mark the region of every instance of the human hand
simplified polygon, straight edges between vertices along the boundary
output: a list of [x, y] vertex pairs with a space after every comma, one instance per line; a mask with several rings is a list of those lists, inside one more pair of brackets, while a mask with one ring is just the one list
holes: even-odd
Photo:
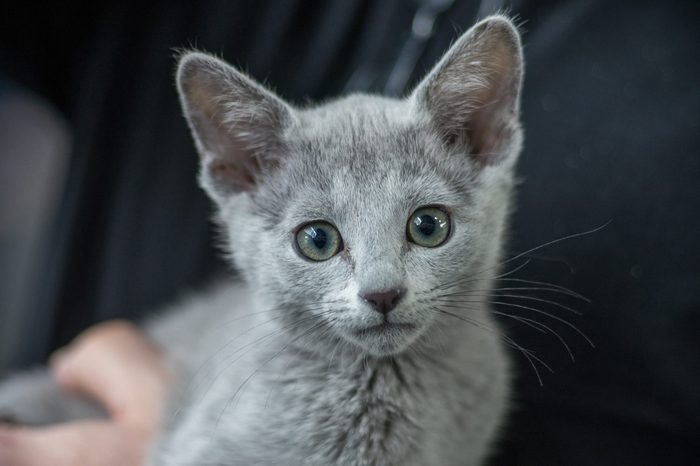
[[134, 325], [123, 321], [112, 321], [90, 328], [74, 340], [70, 345], [54, 354], [50, 363], [51, 371], [61, 387], [95, 399], [103, 405], [109, 414], [107, 420], [85, 420], [38, 428], [12, 427], [0, 427], [0, 463], [4, 466], [139, 466], [144, 464], [149, 445], [157, 428], [167, 393], [169, 377], [164, 359], [159, 349]]

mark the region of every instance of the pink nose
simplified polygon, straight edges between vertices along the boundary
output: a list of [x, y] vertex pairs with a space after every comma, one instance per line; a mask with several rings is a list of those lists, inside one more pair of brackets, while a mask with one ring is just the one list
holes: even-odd
[[360, 297], [369, 303], [377, 311], [383, 314], [387, 314], [396, 307], [396, 306], [405, 294], [405, 289], [389, 289], [391, 290], [373, 291], [365, 293], [361, 293]]

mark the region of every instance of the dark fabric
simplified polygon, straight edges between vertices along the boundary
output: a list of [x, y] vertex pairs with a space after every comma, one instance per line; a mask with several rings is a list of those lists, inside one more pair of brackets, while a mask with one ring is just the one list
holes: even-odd
[[[503, 323], [519, 344], [534, 350], [556, 373], [541, 368], [543, 388], [525, 359], [516, 354], [516, 404], [493, 464], [549, 465], [694, 464], [700, 456], [700, 285], [700, 187], [700, 64], [697, 58], [699, 8], [696, 2], [521, 1], [508, 5], [524, 22], [527, 74], [523, 105], [527, 141], [519, 169], [522, 179], [509, 250], [519, 252], [557, 238], [612, 222], [600, 231], [538, 250], [516, 277], [565, 285], [591, 298], [592, 304], [563, 300], [584, 313], [580, 317], [550, 306], [541, 307], [571, 321], [595, 342], [594, 350], [568, 325], [539, 315], [572, 346], [575, 365], [557, 339], [504, 319]], [[201, 2], [61, 2], [51, 6], [11, 3], [0, 17], [0, 71], [52, 101], [73, 123], [75, 144], [67, 192], [51, 238], [52, 247], [29, 314], [53, 320], [53, 334], [46, 340], [28, 334], [16, 364], [34, 363], [91, 323], [114, 317], [138, 318], [225, 268], [212, 244], [209, 203], [194, 183], [197, 158], [179, 110], [173, 83], [173, 47], [195, 46], [221, 55], [295, 102], [323, 99], [349, 89], [382, 91], [408, 37], [418, 3], [404, 1], [288, 0], [257, 2], [210, 0]], [[415, 82], [461, 32], [473, 23], [478, 14], [502, 2], [457, 2], [437, 18], [435, 35], [425, 44], [408, 83]]]

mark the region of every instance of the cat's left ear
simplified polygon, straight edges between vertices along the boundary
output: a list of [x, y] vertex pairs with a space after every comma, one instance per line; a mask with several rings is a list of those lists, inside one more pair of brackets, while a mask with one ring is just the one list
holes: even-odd
[[188, 52], [180, 58], [177, 71], [177, 85], [183, 109], [193, 135], [201, 160], [200, 184], [217, 203], [224, 200], [231, 194], [254, 189], [260, 177], [278, 164], [286, 152], [284, 131], [295, 119], [293, 109], [276, 95], [226, 63], [212, 56], [197, 52]]
[[427, 114], [446, 145], [457, 152], [468, 152], [470, 157], [480, 166], [498, 164], [509, 155], [519, 151], [522, 137], [519, 120], [519, 102], [523, 71], [523, 61], [521, 41], [516, 27], [507, 17], [498, 15], [487, 18], [477, 24], [462, 36], [457, 41], [428, 75], [417, 87], [410, 98], [415, 109], [421, 114]]

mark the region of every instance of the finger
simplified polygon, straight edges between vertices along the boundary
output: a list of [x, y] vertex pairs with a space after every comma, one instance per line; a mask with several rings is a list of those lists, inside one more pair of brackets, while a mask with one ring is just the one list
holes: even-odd
[[136, 417], [143, 421], [153, 422], [154, 415], [159, 411], [161, 402], [165, 397], [165, 387], [167, 383], [167, 375], [162, 355], [155, 345], [134, 325], [122, 322], [114, 322], [101, 325], [84, 333], [60, 355], [53, 359], [52, 370], [58, 382], [62, 387], [95, 399], [104, 405], [113, 417], [122, 418]]
[[56, 351], [50, 359], [50, 365], [61, 385], [68, 388], [91, 389], [100, 378], [87, 377], [83, 368], [88, 367], [98, 370], [109, 370], [112, 365], [129, 356], [137, 356], [147, 352], [155, 351], [147, 340], [136, 326], [126, 321], [110, 321], [92, 327], [82, 333], [67, 346]]
[[0, 429], [0, 463], [4, 466], [74, 466], [81, 465], [97, 466], [140, 465], [144, 463], [147, 439], [141, 438], [133, 432], [121, 428], [113, 423], [101, 421], [81, 421], [77, 422], [42, 428], [24, 428]]
[[74, 353], [66, 352], [61, 361], [51, 366], [51, 372], [60, 387], [66, 390], [95, 400], [102, 405], [113, 415], [124, 403], [119, 384], [110, 383], [116, 377], [111, 355], [78, 355]]
[[[80, 334], [68, 345], [55, 351], [50, 358], [49, 365], [54, 377], [63, 388], [100, 399], [105, 387], [100, 382], [105, 379], [104, 375], [109, 373], [114, 357], [110, 348], [116, 345], [114, 340], [124, 340], [123, 334], [129, 332], [129, 324], [120, 321], [100, 324], [91, 327]], [[93, 369], [87, 372], [97, 373], [99, 377], [89, 377], [85, 375], [86, 369]]]

